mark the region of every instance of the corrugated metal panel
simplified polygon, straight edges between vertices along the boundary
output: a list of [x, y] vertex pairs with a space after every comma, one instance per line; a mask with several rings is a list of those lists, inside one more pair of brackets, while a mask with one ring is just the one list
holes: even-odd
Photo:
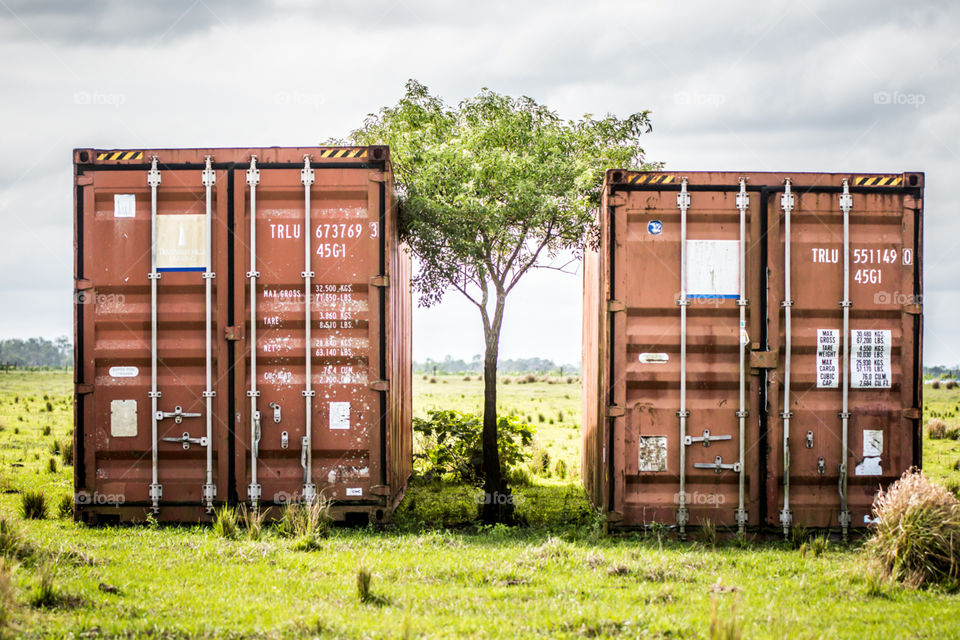
[[[591, 498], [624, 524], [737, 523], [741, 482], [744, 525], [779, 524], [784, 505], [783, 424], [780, 414], [786, 344], [781, 322], [784, 316], [784, 238], [780, 198], [789, 177], [797, 206], [792, 215], [793, 322], [790, 451], [791, 507], [787, 518], [806, 526], [841, 525], [841, 462], [848, 465], [847, 507], [854, 526], [862, 525], [876, 490], [919, 460], [920, 330], [920, 229], [922, 174], [881, 175], [674, 172], [650, 174], [614, 171], [608, 173], [601, 216], [601, 248], [585, 265], [584, 408], [584, 479]], [[851, 366], [881, 368], [889, 377], [889, 387], [850, 389], [847, 456], [842, 455], [842, 375], [837, 387], [816, 388], [817, 372], [828, 351], [817, 354], [817, 336], [842, 335], [843, 215], [838, 203], [845, 179], [852, 196], [850, 223], [850, 337], [854, 338]], [[677, 202], [681, 189], [689, 195], [685, 241], [681, 241], [683, 214]], [[681, 346], [686, 350], [685, 394], [681, 394]], [[607, 358], [609, 382], [592, 367]], [[606, 466], [606, 497], [596, 486], [604, 476], [594, 465]], [[681, 246], [685, 249], [686, 289], [681, 286]], [[681, 340], [681, 307], [686, 306], [686, 340]], [[596, 455], [607, 440], [613, 444], [612, 456]], [[739, 414], [741, 370], [745, 393], [743, 414]], [[689, 413], [681, 426], [681, 395]], [[741, 271], [746, 282], [742, 294], [738, 282]], [[744, 243], [741, 250], [741, 201]], [[873, 384], [888, 385], [882, 375]], [[604, 410], [609, 433], [604, 437]]]
[[[409, 416], [389, 408], [410, 404], [410, 346], [408, 332], [397, 333], [398, 309], [409, 309], [409, 258], [398, 252], [388, 159], [385, 147], [340, 148], [200, 149], [75, 152], [77, 195], [77, 288], [92, 300], [77, 307], [77, 451], [84, 463], [76, 465], [76, 489], [91, 500], [79, 512], [139, 519], [151, 506], [151, 281], [151, 211], [150, 162], [157, 157], [157, 254], [161, 256], [157, 284], [158, 411], [185, 414], [158, 419], [159, 518], [192, 520], [203, 515], [207, 447], [200, 441], [173, 442], [163, 439], [205, 436], [205, 285], [211, 285], [212, 484], [217, 487], [212, 502], [253, 499], [251, 465], [256, 460], [261, 504], [303, 498], [305, 484], [335, 500], [337, 516], [356, 511], [383, 520], [404, 489], [410, 466], [392, 462], [409, 456]], [[208, 155], [215, 180], [211, 198], [213, 277], [207, 279], [196, 267], [206, 254], [203, 247], [206, 195], [202, 171]], [[311, 397], [306, 397], [305, 297], [311, 299]], [[312, 158], [310, 226], [304, 218], [305, 187], [300, 179], [306, 156]], [[251, 266], [251, 191], [256, 188], [256, 264]], [[257, 389], [252, 393], [250, 336], [256, 333]], [[101, 495], [122, 496], [123, 507], [96, 504]], [[308, 405], [312, 421], [310, 446], [303, 447]], [[250, 282], [256, 292], [255, 325], [250, 324]], [[259, 179], [248, 185], [247, 174], [255, 155]], [[252, 407], [260, 412], [259, 446], [251, 447], [257, 432]], [[309, 460], [313, 473], [306, 479], [302, 462]], [[305, 279], [305, 251], [313, 276]]]

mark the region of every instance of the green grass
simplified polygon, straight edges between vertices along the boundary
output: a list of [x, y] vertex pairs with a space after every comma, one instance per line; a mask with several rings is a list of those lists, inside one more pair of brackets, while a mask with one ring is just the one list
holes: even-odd
[[931, 439], [927, 437], [926, 424], [929, 419], [936, 417], [946, 421], [948, 430], [960, 426], [960, 387], [949, 390], [945, 389], [945, 385], [941, 385], [939, 389], [933, 389], [928, 383], [924, 388], [924, 410], [923, 414], [924, 436], [923, 469], [928, 475], [944, 483], [956, 493], [960, 494], [960, 440], [942, 439]]
[[[800, 552], [783, 543], [737, 545], [721, 536], [715, 550], [704, 544], [636, 534], [604, 536], [575, 482], [540, 480], [516, 490], [519, 511], [534, 526], [513, 528], [469, 525], [469, 515], [476, 505], [476, 492], [468, 488], [414, 484], [398, 514], [398, 526], [387, 530], [336, 529], [307, 550], [266, 525], [259, 540], [220, 538], [210, 526], [87, 528], [64, 519], [22, 520], [18, 493], [0, 493], [0, 515], [14, 522], [30, 548], [11, 575], [14, 602], [4, 634], [55, 637], [96, 632], [99, 636], [208, 637], [608, 637], [709, 638], [711, 624], [749, 638], [957, 637], [960, 632], [960, 594], [903, 589], [869, 578], [860, 548], [832, 542], [817, 554]], [[52, 438], [66, 439], [71, 425], [69, 373], [0, 373], [0, 476], [8, 490], [43, 489], [51, 506], [71, 490], [72, 467], [59, 465], [56, 474], [45, 469]], [[501, 387], [501, 406], [518, 412], [564, 413], [564, 424], [541, 425], [541, 437], [552, 453], [578, 465], [578, 385], [514, 384]], [[445, 384], [418, 380], [415, 390], [418, 414], [433, 406], [477, 410], [479, 384], [455, 378]], [[418, 527], [434, 516], [460, 510], [467, 515], [451, 529]], [[371, 574], [366, 602], [357, 591], [360, 569]], [[567, 431], [577, 437], [565, 454], [562, 448]], [[30, 603], [45, 592], [52, 595], [42, 607]], [[49, 395], [54, 411], [46, 412], [43, 394]], [[928, 462], [942, 442], [926, 448]], [[48, 423], [52, 436], [40, 436]]]

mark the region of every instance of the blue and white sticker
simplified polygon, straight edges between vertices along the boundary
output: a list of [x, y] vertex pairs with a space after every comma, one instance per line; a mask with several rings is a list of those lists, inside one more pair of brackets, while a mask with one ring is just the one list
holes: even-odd
[[660, 235], [663, 229], [663, 225], [662, 221], [658, 220], [652, 220], [648, 222], [647, 230], [649, 234], [654, 235]]

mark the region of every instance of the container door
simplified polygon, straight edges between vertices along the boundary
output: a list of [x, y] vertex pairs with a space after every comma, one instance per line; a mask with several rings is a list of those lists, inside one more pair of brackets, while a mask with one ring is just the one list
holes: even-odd
[[226, 252], [227, 225], [223, 174], [198, 164], [194, 169], [167, 170], [162, 163], [152, 168], [99, 166], [78, 177], [77, 266], [77, 500], [81, 511], [141, 519], [151, 509], [160, 519], [194, 518], [226, 497], [227, 407], [226, 363], [221, 337], [227, 309], [216, 275], [228, 280]]
[[[919, 460], [920, 234], [921, 199], [902, 190], [906, 176], [829, 176], [832, 184], [804, 185], [805, 176], [794, 177], [792, 202], [785, 205], [782, 192], [771, 194], [769, 205], [770, 235], [770, 299], [771, 335], [778, 339], [780, 354], [776, 378], [771, 381], [770, 468], [776, 475], [775, 504], [767, 505], [770, 524], [839, 528], [862, 527], [868, 523], [875, 494]], [[786, 258], [786, 215], [790, 214], [790, 257]], [[789, 307], [792, 320], [788, 339], [785, 313]], [[788, 381], [785, 364], [789, 352], [792, 365]], [[785, 274], [790, 273], [791, 294], [787, 296]], [[844, 218], [850, 231], [845, 242]], [[845, 386], [848, 406], [844, 416]]]
[[747, 358], [757, 331], [761, 290], [757, 278], [760, 268], [758, 201], [755, 194], [737, 189], [688, 191], [685, 182], [681, 191], [627, 191], [622, 204], [614, 207], [611, 308], [612, 324], [611, 365], [613, 442], [620, 462], [613, 478], [613, 506], [630, 525], [657, 522], [678, 525], [679, 530], [705, 523], [745, 526], [758, 520], [758, 376], [751, 375]]
[[369, 501], [381, 478], [385, 384], [382, 380], [383, 290], [384, 280], [382, 185], [381, 173], [365, 168], [325, 168], [322, 162], [291, 168], [266, 163], [258, 165], [254, 164], [237, 173], [235, 199], [244, 206], [237, 220], [237, 254], [244, 265], [240, 316], [246, 318], [244, 369], [244, 397], [238, 405], [237, 443], [238, 490], [241, 498], [252, 503], [276, 504], [322, 496], [339, 501]]

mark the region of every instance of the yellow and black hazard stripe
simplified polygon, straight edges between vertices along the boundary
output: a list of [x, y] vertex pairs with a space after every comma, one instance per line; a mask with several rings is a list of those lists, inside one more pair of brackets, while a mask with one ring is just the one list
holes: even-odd
[[127, 161], [132, 160], [142, 160], [143, 156], [143, 151], [102, 151], [97, 153], [97, 161], [114, 161], [123, 160]]
[[902, 175], [873, 175], [871, 176], [854, 176], [852, 182], [853, 186], [869, 186], [892, 187], [902, 186]]
[[674, 182], [675, 176], [670, 174], [643, 172], [645, 173], [636, 173], [630, 174], [627, 178], [627, 184], [668, 184]]
[[367, 148], [327, 148], [320, 151], [318, 155], [321, 158], [365, 158], [367, 154]]

